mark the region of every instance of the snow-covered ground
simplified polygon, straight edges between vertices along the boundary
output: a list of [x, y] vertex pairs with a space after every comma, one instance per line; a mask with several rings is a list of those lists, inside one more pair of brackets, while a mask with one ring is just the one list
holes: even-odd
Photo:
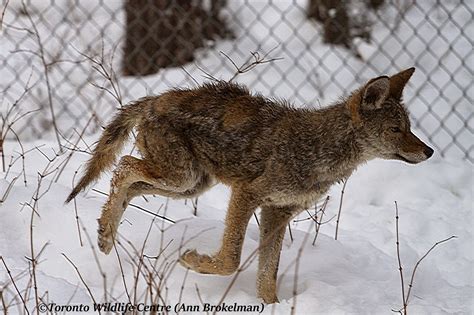
[[[335, 220], [339, 205], [340, 186], [333, 187], [323, 220], [328, 222], [322, 225], [314, 246], [314, 223], [310, 220], [291, 223], [293, 242], [287, 233], [281, 256], [279, 294], [280, 304], [265, 307], [264, 313], [288, 314], [296, 299], [296, 314], [385, 314], [401, 307], [401, 290], [396, 251], [395, 214], [394, 200], [398, 202], [400, 247], [406, 290], [415, 263], [436, 242], [454, 235], [458, 237], [436, 247], [419, 266], [414, 282], [408, 309], [412, 314], [469, 314], [474, 311], [473, 262], [473, 165], [459, 160], [447, 160], [436, 158], [415, 166], [389, 161], [373, 161], [360, 168], [348, 181], [344, 197], [338, 240], [334, 240]], [[223, 229], [223, 223], [229, 192], [227, 188], [219, 185], [199, 198], [196, 218], [191, 201], [169, 201], [161, 197], [148, 197], [148, 202], [137, 198], [133, 203], [173, 220], [176, 224], [166, 223], [132, 206], [127, 209], [120, 229], [121, 241], [132, 255], [131, 257], [118, 245], [119, 262], [115, 253], [107, 256], [97, 252], [97, 259], [106, 276], [106, 288], [87, 235], [92, 239], [92, 245], [96, 247], [96, 221], [106, 197], [91, 190], [76, 199], [83, 247], [80, 243], [74, 204], [63, 204], [71, 186], [71, 180], [77, 167], [89, 155], [76, 153], [58, 181], [54, 182], [56, 171], [42, 179], [33, 224], [33, 247], [36, 255], [43, 249], [36, 270], [38, 293], [46, 301], [62, 304], [92, 303], [87, 290], [64, 255], [76, 265], [96, 300], [104, 301], [104, 291], [108, 292], [107, 301], [127, 302], [121, 270], [133, 301], [136, 266], [140, 255], [133, 254], [132, 245], [140, 252], [148, 230], [152, 226], [143, 254], [154, 257], [164, 248], [158, 263], [173, 263], [178, 257], [178, 251], [190, 248], [209, 253], [218, 248]], [[16, 280], [16, 284], [22, 293], [29, 286], [28, 305], [32, 308], [35, 304], [29, 278], [27, 257], [31, 257], [30, 228], [32, 197], [36, 196], [39, 174], [48, 165], [48, 159], [37, 150], [26, 154], [26, 188], [20, 175], [1, 207], [0, 229], [1, 233], [0, 252]], [[203, 303], [217, 304], [234, 277], [204, 275], [188, 272], [178, 264], [171, 270], [163, 288], [163, 303], [174, 305], [180, 301], [190, 305], [202, 305], [195, 290], [198, 286]], [[239, 276], [224, 300], [225, 304], [261, 305], [255, 294], [256, 259]], [[247, 232], [243, 260], [250, 256], [258, 246], [258, 225], [252, 220]], [[3, 296], [9, 304], [14, 289], [2, 265], [0, 275], [0, 287], [8, 287]], [[11, 180], [18, 175], [21, 165], [19, 160], [0, 185], [0, 196], [4, 195]], [[296, 258], [301, 247], [303, 251], [298, 264], [296, 295], [293, 294]], [[145, 280], [140, 275], [138, 301], [144, 301]], [[107, 191], [109, 177], [105, 176], [95, 187], [101, 191]], [[46, 156], [53, 157], [52, 143], [39, 148]], [[53, 171], [67, 157], [63, 155], [56, 159], [50, 167]], [[32, 148], [38, 143], [27, 143], [25, 150]], [[21, 306], [9, 306], [14, 314]], [[298, 219], [309, 217], [305, 212]]]
[[[189, 273], [175, 262], [180, 251], [191, 248], [210, 253], [218, 248], [229, 195], [229, 189], [220, 184], [199, 198], [196, 211], [191, 201], [174, 201], [159, 197], [138, 198], [132, 202], [143, 209], [128, 207], [121, 226], [117, 253], [106, 256], [98, 252], [96, 244], [96, 221], [106, 197], [93, 189], [79, 196], [75, 204], [63, 205], [76, 172], [88, 157], [87, 153], [75, 152], [64, 169], [70, 150], [56, 157], [57, 148], [50, 130], [40, 135], [49, 140], [38, 140], [38, 127], [50, 126], [46, 87], [41, 71], [34, 70], [30, 82], [33, 87], [18, 105], [20, 112], [41, 108], [26, 125], [22, 119], [15, 127], [22, 141], [23, 149], [11, 132], [4, 146], [7, 169], [12, 155], [14, 163], [9, 171], [0, 173], [0, 302], [4, 301], [11, 314], [23, 313], [23, 305], [16, 292], [15, 284], [32, 312], [36, 303], [32, 279], [36, 276], [37, 294], [46, 303], [92, 305], [89, 289], [98, 302], [150, 302], [147, 281], [153, 280], [153, 297], [159, 285], [162, 295], [156, 303], [174, 306], [180, 302], [188, 305], [217, 304], [223, 296], [226, 304], [261, 305], [255, 296], [256, 258], [253, 254], [258, 246], [258, 225], [253, 218], [246, 234], [243, 258], [253, 262], [235, 278]], [[315, 223], [304, 212], [291, 224], [292, 240], [287, 232], [282, 252], [279, 276], [279, 305], [265, 306], [264, 314], [288, 314], [295, 304], [297, 314], [387, 314], [402, 307], [400, 279], [396, 249], [395, 200], [398, 204], [400, 247], [406, 294], [414, 265], [434, 243], [454, 235], [458, 237], [436, 247], [418, 267], [408, 306], [410, 314], [470, 314], [474, 312], [473, 243], [473, 164], [459, 158], [465, 154], [452, 144], [446, 158], [441, 158], [438, 150], [432, 159], [415, 166], [389, 161], [373, 161], [361, 167], [348, 181], [344, 197], [338, 240], [334, 238], [341, 186], [333, 187], [317, 240], [313, 246]], [[365, 61], [357, 60], [346, 50], [322, 44], [317, 23], [306, 21], [304, 13], [305, 2], [273, 1], [270, 8], [266, 1], [252, 1], [244, 5], [239, 1], [229, 1], [230, 23], [238, 32], [236, 41], [217, 42], [215, 48], [197, 53], [198, 63], [215, 76], [226, 79], [232, 77], [233, 69], [218, 51], [224, 51], [238, 63], [248, 58], [250, 51], [268, 51], [282, 43], [270, 57], [284, 57], [279, 61], [258, 67], [236, 80], [267, 96], [290, 98], [299, 106], [318, 106], [335, 100], [343, 91], [382, 73], [390, 74], [413, 65], [419, 68], [405, 91], [407, 104], [414, 118], [424, 118], [414, 129], [423, 139], [439, 127], [438, 117], [449, 116], [442, 124], [457, 134], [457, 140], [466, 148], [472, 147], [474, 117], [473, 112], [472, 44], [465, 35], [473, 32], [467, 26], [459, 38], [459, 26], [472, 24], [472, 15], [453, 1], [443, 1], [446, 10], [437, 8], [438, 1], [424, 1], [425, 11], [416, 8], [407, 11], [394, 37], [380, 21], [374, 29], [374, 40], [384, 43], [383, 48], [360, 43], [359, 49]], [[121, 1], [105, 1], [111, 12], [119, 11], [109, 22], [110, 12], [97, 7], [96, 0], [80, 1], [80, 8], [57, 0], [52, 7], [45, 1], [33, 0], [28, 5], [33, 19], [44, 17], [38, 24], [48, 55], [74, 60], [81, 59], [78, 51], [94, 54], [101, 51], [100, 29], [106, 34], [105, 53], [123, 37], [124, 14], [120, 11]], [[79, 133], [94, 110], [105, 123], [117, 104], [111, 97], [88, 83], [105, 84], [87, 62], [77, 65], [65, 62], [53, 65], [49, 73], [54, 89], [52, 97], [58, 113], [65, 109], [77, 115], [85, 113], [79, 122], [64, 114], [58, 119], [59, 129], [75, 142], [78, 134], [65, 133], [75, 127]], [[1, 31], [9, 40], [0, 41], [0, 56], [14, 67], [0, 67], [0, 85], [3, 92], [2, 115], [23, 91], [32, 69], [41, 69], [40, 61], [27, 52], [10, 53], [17, 48], [37, 50], [37, 44], [18, 27], [31, 27], [21, 11], [20, 1], [10, 0]], [[142, 79], [118, 78], [126, 101], [175, 86], [192, 85], [192, 80], [180, 69], [169, 69]], [[78, 141], [79, 149], [87, 151], [97, 138], [100, 128], [88, 128], [83, 140]], [[453, 139], [443, 130], [432, 139], [439, 148], [449, 146]], [[205, 81], [195, 64], [185, 66], [198, 82]], [[108, 192], [108, 175], [93, 187], [101, 192]], [[32, 249], [39, 256], [33, 278], [31, 265]], [[156, 218], [142, 209], [173, 219], [174, 224]], [[386, 11], [386, 21], [393, 25], [396, 14]], [[447, 115], [454, 106], [459, 115]], [[11, 283], [5, 264], [16, 282]], [[427, 23], [423, 12], [431, 12]], [[22, 74], [15, 78], [13, 69]], [[86, 286], [69, 260], [75, 265]], [[427, 103], [433, 111], [427, 114]], [[141, 270], [137, 283], [137, 267]], [[399, 41], [410, 43], [401, 47]]]

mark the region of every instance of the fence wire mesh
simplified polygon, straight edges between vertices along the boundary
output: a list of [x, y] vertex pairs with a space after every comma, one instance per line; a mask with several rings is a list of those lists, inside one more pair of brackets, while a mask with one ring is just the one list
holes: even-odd
[[414, 65], [417, 71], [405, 93], [405, 101], [412, 115], [415, 129], [444, 155], [474, 160], [473, 61], [473, 20], [474, 4], [466, 0], [426, 1], [392, 0], [339, 1], [335, 0], [254, 1], [234, 0], [183, 1], [147, 0], [126, 1], [84, 0], [67, 1], [12, 0], [3, 1], [0, 81], [3, 114], [14, 105], [20, 114], [26, 115], [15, 131], [23, 139], [50, 138], [62, 142], [74, 132], [97, 133], [119, 105], [142, 96], [159, 93], [171, 87], [192, 86], [205, 81], [208, 76], [229, 80], [236, 71], [234, 63], [240, 66], [255, 52], [278, 60], [261, 65], [237, 77], [236, 81], [246, 84], [251, 90], [268, 96], [286, 98], [299, 106], [321, 106], [349, 93], [371, 77], [392, 73]]

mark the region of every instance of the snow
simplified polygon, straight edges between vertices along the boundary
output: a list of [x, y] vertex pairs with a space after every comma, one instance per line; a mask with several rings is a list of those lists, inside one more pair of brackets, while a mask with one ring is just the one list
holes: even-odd
[[[451, 145], [446, 158], [441, 158], [438, 150], [432, 159], [415, 166], [393, 161], [372, 161], [360, 167], [347, 183], [337, 241], [334, 237], [341, 185], [332, 187], [322, 226], [314, 247], [314, 224], [304, 212], [291, 225], [293, 241], [287, 232], [281, 256], [278, 293], [280, 304], [265, 306], [264, 314], [288, 314], [295, 304], [297, 314], [386, 314], [403, 306], [396, 250], [395, 200], [398, 204], [400, 246], [406, 292], [414, 265], [434, 243], [454, 235], [458, 237], [436, 247], [422, 262], [416, 274], [408, 308], [411, 314], [470, 314], [474, 312], [473, 164], [460, 158], [464, 154]], [[457, 140], [466, 148], [472, 147], [472, 70], [472, 44], [459, 37], [446, 11], [436, 9], [436, 1], [423, 2], [435, 13], [430, 19], [431, 28], [414, 28], [421, 36], [410, 42], [414, 27], [425, 17], [418, 7], [408, 10], [396, 36], [386, 40], [382, 51], [372, 44], [358, 43], [360, 52], [369, 65], [353, 58], [350, 52], [321, 44], [318, 24], [306, 21], [304, 14], [305, 1], [297, 1], [298, 6], [277, 0], [270, 6], [264, 1], [252, 2], [253, 10], [237, 1], [229, 1], [229, 13], [235, 13], [230, 22], [236, 30], [245, 25], [252, 36], [237, 35], [237, 44], [230, 41], [217, 42], [213, 49], [198, 52], [198, 63], [215, 76], [227, 79], [233, 75], [232, 67], [218, 51], [224, 51], [238, 63], [248, 58], [250, 51], [268, 52], [284, 41], [285, 48], [278, 47], [272, 56], [285, 58], [236, 78], [254, 91], [270, 96], [288, 98], [300, 106], [317, 107], [335, 100], [346, 87], [353, 88], [366, 79], [414, 65], [423, 70], [416, 73], [404, 94], [413, 118], [423, 118], [422, 124], [416, 124], [415, 133], [432, 133], [440, 124], [432, 113], [426, 115], [426, 105], [436, 101], [433, 110], [439, 117], [445, 117], [453, 107], [466, 122], [454, 115], [442, 122], [457, 134]], [[177, 222], [172, 225], [129, 205], [120, 228], [119, 262], [114, 251], [108, 256], [99, 253], [96, 245], [97, 221], [105, 196], [91, 189], [76, 199], [78, 221], [75, 205], [63, 203], [70, 190], [75, 173], [88, 158], [88, 154], [76, 152], [56, 182], [57, 170], [67, 158], [68, 152], [57, 157], [48, 168], [53, 172], [42, 178], [33, 223], [33, 250], [41, 253], [36, 270], [39, 295], [47, 302], [61, 304], [93, 304], [87, 289], [66, 257], [74, 263], [97, 301], [128, 302], [127, 291], [133, 295], [139, 252], [147, 238], [143, 253], [148, 256], [160, 255], [155, 266], [168, 266], [162, 303], [201, 305], [201, 300], [216, 306], [234, 277], [195, 274], [174, 263], [182, 250], [195, 248], [202, 253], [211, 253], [219, 247], [229, 195], [228, 187], [218, 185], [199, 198], [196, 217], [190, 200], [168, 200], [159, 196], [135, 199], [133, 203]], [[44, 78], [34, 71], [30, 83], [35, 86], [20, 104], [23, 112], [40, 107], [44, 109], [29, 124], [17, 125], [24, 151], [33, 150], [25, 155], [26, 187], [23, 182], [21, 158], [7, 172], [0, 173], [0, 205], [0, 252], [22, 294], [28, 291], [28, 308], [33, 311], [35, 304], [29, 271], [31, 214], [39, 178], [57, 149], [52, 137], [40, 140], [34, 126], [47, 125], [48, 115]], [[108, 23], [109, 13], [97, 7], [97, 1], [81, 1], [81, 8], [67, 6], [65, 2], [56, 2], [54, 11], [45, 1], [34, 0], [28, 5], [34, 18], [39, 11], [55, 29], [55, 37], [50, 36], [51, 29], [40, 23], [39, 31], [47, 41], [48, 52], [52, 56], [62, 49], [61, 41], [71, 43], [62, 52], [64, 58], [80, 59], [78, 51], [100, 52], [102, 44], [97, 26], [86, 17], [93, 13], [105, 35], [105, 51], [109, 52], [122, 35], [123, 11], [113, 17], [113, 23]], [[67, 110], [79, 114], [94, 109], [103, 123], [109, 118], [116, 104], [108, 95], [87, 84], [89, 80], [102, 83], [87, 62], [78, 67], [68, 62], [51, 69], [50, 78], [55, 87], [53, 98], [56, 104], [68, 104]], [[258, 247], [259, 229], [253, 218], [247, 231], [243, 252], [243, 261], [250, 257], [251, 264], [239, 274], [224, 300], [226, 304], [262, 305], [255, 295], [257, 260], [253, 254]], [[170, 69], [142, 79], [118, 78], [126, 101], [148, 94], [156, 94], [172, 86], [193, 85], [182, 69]], [[7, 40], [0, 42], [0, 55], [12, 61], [17, 69], [28, 69], [15, 79], [8, 67], [0, 68], [0, 86], [13, 100], [20, 95], [33, 67], [42, 69], [39, 60], [26, 53], [9, 54], [15, 47]], [[12, 300], [16, 293], [4, 266], [0, 261], [0, 288], [12, 314], [23, 312], [21, 302]], [[5, 23], [29, 27], [25, 17], [16, 18], [21, 2], [11, 0], [5, 15]], [[450, 0], [445, 5], [458, 24], [467, 26], [472, 16]], [[1, 34], [16, 39], [26, 49], [36, 49], [33, 39], [24, 41], [20, 31], [4, 27]], [[21, 150], [17, 141], [10, 139], [4, 143], [6, 160], [20, 156]], [[440, 132], [431, 139], [442, 148], [452, 142], [449, 134]], [[91, 131], [80, 143], [81, 150], [97, 140], [99, 128]], [[65, 115], [58, 122], [63, 131], [78, 126], [78, 122]], [[205, 81], [195, 64], [184, 66], [199, 83]], [[107, 193], [110, 177], [108, 173], [93, 188]], [[377, 24], [373, 36], [379, 40], [389, 36], [387, 28]], [[147, 282], [141, 277], [137, 287], [138, 301], [143, 301]], [[122, 1], [107, 1], [107, 6], [115, 13]], [[91, 107], [84, 108], [77, 101], [78, 93]], [[156, 261], [148, 257], [143, 263], [150, 267]], [[387, 20], [390, 24], [394, 15], [387, 12]], [[106, 290], [103, 281], [101, 269], [106, 274]], [[257, 13], [264, 22], [254, 23]], [[399, 40], [407, 41], [407, 47], [400, 47]], [[4, 101], [2, 114], [11, 103]], [[64, 81], [64, 73], [68, 73], [71, 81]], [[72, 21], [81, 27], [71, 30]], [[447, 74], [456, 69], [454, 79]], [[67, 19], [61, 19], [63, 12], [68, 12]], [[84, 114], [83, 123], [91, 116]], [[456, 56], [466, 59], [462, 64]], [[122, 269], [127, 288], [123, 284]], [[5, 195], [16, 176], [9, 193]]]
[[[310, 220], [291, 223], [293, 242], [287, 232], [281, 256], [279, 283], [279, 304], [265, 307], [264, 314], [288, 314], [295, 300], [298, 314], [386, 313], [401, 307], [400, 281], [396, 256], [395, 213], [394, 201], [398, 202], [401, 256], [406, 286], [416, 261], [435, 243], [454, 234], [457, 238], [435, 248], [420, 265], [415, 278], [409, 309], [413, 314], [467, 314], [473, 311], [473, 236], [472, 232], [473, 176], [472, 164], [464, 161], [435, 158], [415, 166], [389, 161], [373, 161], [361, 167], [348, 181], [343, 202], [338, 241], [334, 240], [335, 218], [322, 225], [315, 246], [311, 244], [314, 237], [314, 223]], [[97, 219], [105, 197], [91, 190], [77, 198], [77, 208], [84, 246], [80, 246], [73, 204], [62, 204], [71, 187], [71, 179], [76, 167], [87, 159], [88, 155], [76, 153], [57, 183], [52, 182], [54, 175], [44, 177], [40, 192], [50, 189], [38, 202], [38, 216], [33, 217], [34, 248], [36, 253], [46, 244], [37, 267], [39, 293], [48, 292], [47, 299], [57, 304], [74, 303], [92, 304], [90, 298], [72, 266], [63, 257], [63, 253], [75, 263], [96, 298], [105, 295], [102, 278], [86, 235], [86, 230], [95, 246]], [[229, 190], [225, 186], [219, 185], [199, 198], [196, 218], [190, 201], [170, 200], [160, 197], [148, 197], [148, 202], [138, 198], [132, 202], [154, 212], [158, 213], [178, 222], [172, 225], [157, 219], [152, 223], [152, 216], [129, 206], [119, 231], [121, 241], [128, 240], [140, 250], [149, 227], [153, 225], [144, 250], [144, 255], [155, 256], [163, 245], [171, 242], [164, 252], [170, 262], [177, 260], [179, 251], [196, 248], [199, 252], [211, 253], [219, 247]], [[0, 251], [14, 276], [29, 268], [25, 257], [30, 257], [30, 229], [31, 209], [24, 205], [34, 194], [37, 187], [37, 170], [43, 170], [49, 161], [36, 150], [26, 155], [27, 187], [20, 180], [16, 181], [0, 210], [2, 214]], [[200, 305], [195, 288], [196, 284], [205, 303], [217, 304], [233, 278], [189, 272], [185, 281], [182, 300], [188, 304]], [[259, 305], [260, 301], [255, 296], [256, 258], [252, 264], [240, 273], [224, 301], [230, 303]], [[126, 302], [119, 263], [114, 253], [108, 256], [98, 253], [98, 259], [106, 274], [111, 297]], [[177, 303], [186, 270], [177, 264], [166, 282], [168, 288], [166, 302], [172, 305]], [[258, 225], [252, 219], [247, 232], [243, 253], [243, 262], [258, 248]], [[337, 214], [341, 187], [337, 185], [331, 189], [325, 216], [328, 220]], [[135, 271], [126, 253], [118, 247], [129, 291], [133, 286]], [[18, 175], [22, 168], [16, 164], [0, 185], [0, 196], [6, 190], [12, 178]], [[297, 295], [293, 296], [296, 257], [302, 247], [297, 278]], [[24, 276], [15, 282], [21, 291], [26, 288], [30, 277]], [[106, 192], [109, 176], [104, 176], [95, 188]], [[52, 158], [54, 143], [50, 143], [40, 150]], [[8, 274], [2, 269], [0, 283], [8, 284]], [[25, 149], [34, 147], [38, 143], [30, 142]], [[308, 214], [302, 213], [298, 219], [304, 219]], [[168, 202], [166, 214], [162, 206]], [[27, 304], [33, 307], [35, 301], [31, 300]], [[12, 294], [6, 291], [7, 301]], [[138, 286], [143, 290], [143, 279]], [[66, 157], [60, 156], [57, 163]]]

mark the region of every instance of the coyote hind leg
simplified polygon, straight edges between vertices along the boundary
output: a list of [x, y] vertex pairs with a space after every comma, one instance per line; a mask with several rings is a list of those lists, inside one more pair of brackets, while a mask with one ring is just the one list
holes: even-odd
[[170, 175], [165, 178], [161, 177], [160, 168], [168, 166], [158, 165], [130, 156], [123, 156], [114, 172], [111, 182], [111, 187], [108, 200], [104, 205], [101, 216], [99, 220], [98, 239], [98, 244], [101, 251], [107, 254], [111, 251], [113, 244], [122, 215], [130, 200], [139, 193], [135, 190], [129, 191], [129, 188], [134, 187], [139, 183], [143, 185], [149, 185], [159, 191], [167, 192], [165, 191], [185, 192], [194, 186], [192, 173], [191, 170], [175, 170], [173, 180], [169, 180]]
[[136, 182], [130, 186], [127, 192], [127, 197], [129, 201], [135, 197], [148, 194], [158, 195], [175, 199], [181, 199], [197, 197], [207, 190], [215, 184], [215, 182], [213, 178], [207, 174], [204, 174], [197, 179], [195, 186], [185, 191], [179, 191], [167, 190], [155, 187], [151, 184], [144, 182]]
[[285, 208], [266, 206], [261, 210], [259, 257], [257, 280], [257, 296], [263, 299], [265, 303], [269, 304], [278, 302], [276, 291], [277, 276], [281, 250], [287, 224], [296, 212], [296, 209], [283, 207]]

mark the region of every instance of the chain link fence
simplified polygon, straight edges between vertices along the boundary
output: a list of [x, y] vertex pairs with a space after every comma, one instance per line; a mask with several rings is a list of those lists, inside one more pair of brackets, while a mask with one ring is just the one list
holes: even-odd
[[473, 21], [474, 3], [466, 0], [427, 1], [395, 0], [348, 1], [314, 0], [305, 1], [235, 0], [182, 1], [148, 0], [131, 1], [67, 0], [3, 0], [0, 50], [0, 88], [2, 100], [2, 117], [13, 107], [20, 119], [15, 123], [16, 133], [24, 141], [37, 138], [54, 139], [61, 143], [75, 133], [95, 134], [120, 105], [142, 96], [159, 93], [172, 87], [195, 86], [211, 77], [227, 80], [234, 76], [237, 67], [253, 56], [252, 52], [276, 59], [237, 76], [235, 80], [264, 95], [288, 99], [298, 106], [318, 107], [336, 100], [371, 78], [383, 74], [392, 74], [414, 65], [417, 70], [405, 92], [405, 101], [412, 115], [415, 131], [437, 148], [440, 154], [474, 160], [473, 61]]

